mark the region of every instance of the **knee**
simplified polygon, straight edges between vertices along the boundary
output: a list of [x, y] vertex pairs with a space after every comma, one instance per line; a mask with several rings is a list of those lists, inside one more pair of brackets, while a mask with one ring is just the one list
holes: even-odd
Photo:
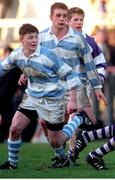
[[40, 123], [46, 137], [48, 140], [48, 135], [47, 124], [44, 120], [40, 120]]
[[43, 126], [47, 126], [47, 125], [46, 121], [45, 121], [41, 119], [39, 121], [42, 127]]
[[57, 148], [62, 144], [57, 140], [55, 139], [51, 139], [50, 142], [51, 146]]
[[55, 138], [51, 138], [50, 141], [51, 146], [57, 148], [61, 146], [66, 142], [62, 140], [64, 139], [57, 138], [53, 137]]
[[21, 135], [21, 131], [22, 133], [21, 129], [20, 129], [17, 127], [13, 125], [11, 125], [10, 130], [10, 135], [11, 139], [16, 139], [20, 137]]

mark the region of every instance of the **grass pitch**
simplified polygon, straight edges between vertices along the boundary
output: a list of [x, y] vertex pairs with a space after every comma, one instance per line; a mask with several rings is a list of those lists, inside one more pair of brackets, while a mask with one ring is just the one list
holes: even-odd
[[[52, 169], [48, 168], [48, 166], [51, 162], [50, 158], [51, 159], [53, 155], [53, 152], [51, 148], [48, 144], [40, 144], [24, 143], [22, 146], [20, 153], [19, 164], [18, 169], [14, 170], [0, 170], [0, 178], [62, 178], [70, 179], [75, 178], [115, 178], [114, 165], [115, 167], [115, 153], [114, 151], [105, 156], [104, 155], [104, 160], [107, 165], [109, 168], [109, 170], [103, 170], [99, 171], [95, 170], [92, 166], [86, 164], [85, 159], [87, 153], [93, 150], [97, 147], [98, 147], [105, 142], [103, 141], [96, 141], [88, 144], [88, 145], [85, 149], [85, 150], [80, 153], [80, 159], [78, 159], [79, 166], [69, 167], [70, 168], [65, 167], [65, 168]], [[5, 144], [0, 144], [0, 163], [2, 163], [7, 160], [7, 145]]]

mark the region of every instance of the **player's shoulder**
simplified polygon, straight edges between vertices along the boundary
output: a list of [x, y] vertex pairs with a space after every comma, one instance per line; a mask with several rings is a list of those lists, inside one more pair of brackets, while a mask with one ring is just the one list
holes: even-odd
[[89, 41], [95, 42], [95, 38], [93, 36], [86, 34], [85, 33], [86, 37], [87, 38], [91, 40]]
[[88, 43], [92, 46], [96, 47], [97, 45], [97, 44], [94, 37], [92, 36], [90, 36], [86, 34], [86, 39]]

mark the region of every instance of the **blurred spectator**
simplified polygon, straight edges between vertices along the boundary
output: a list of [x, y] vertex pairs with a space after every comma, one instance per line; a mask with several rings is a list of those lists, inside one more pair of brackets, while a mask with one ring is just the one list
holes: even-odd
[[115, 123], [115, 29], [111, 29], [110, 31], [109, 29], [108, 36], [108, 42], [110, 54], [110, 59], [111, 57], [109, 65], [107, 69], [108, 74], [107, 79], [105, 85], [105, 92], [108, 99], [108, 105], [106, 113], [107, 112], [108, 125], [110, 123]]
[[106, 13], [107, 11], [106, 6], [107, 0], [99, 0], [99, 11], [102, 13]]
[[107, 78], [105, 82], [104, 87], [105, 94], [107, 98], [108, 102], [108, 106], [107, 107], [104, 111], [103, 115], [104, 120], [106, 117], [106, 125], [113, 123], [115, 123], [115, 107], [114, 103], [115, 95], [115, 85], [114, 87], [115, 81], [115, 29], [109, 30], [106, 29], [108, 28], [97, 28], [95, 34], [96, 41], [100, 48], [103, 52], [105, 56], [108, 65], [107, 72]]
[[[108, 37], [108, 32], [106, 28], [107, 27], [101, 28], [97, 26], [96, 26], [93, 32], [92, 36], [94, 36], [96, 41], [96, 42], [100, 48], [104, 55], [108, 66], [108, 62], [110, 61], [110, 54], [108, 44], [108, 39], [107, 35]], [[94, 112], [96, 116], [97, 119], [102, 119], [103, 121], [102, 113], [103, 115], [103, 109], [101, 103], [99, 103], [96, 99], [95, 95], [93, 94], [92, 100], [93, 102]]]
[[110, 62], [110, 66], [115, 66], [115, 28], [111, 29], [110, 29], [108, 33], [108, 42], [110, 51], [110, 55], [111, 59]]
[[94, 34], [95, 36], [96, 41], [102, 51], [103, 52], [107, 62], [108, 66], [115, 66], [115, 29], [108, 30], [106, 27], [102, 28], [97, 27], [95, 30]]
[[[16, 18], [19, 5], [19, 0], [0, 0], [0, 18], [6, 19], [9, 18]], [[6, 42], [10, 41], [9, 42], [13, 40], [14, 39], [13, 35], [14, 37], [14, 27], [10, 28], [12, 27], [6, 29], [6, 28], [3, 27], [0, 32], [1, 40], [2, 38], [4, 42], [6, 39]]]
[[3, 54], [3, 59], [1, 60], [4, 60], [13, 50], [14, 49], [10, 46], [8, 45], [4, 47]]
[[109, 64], [111, 60], [110, 51], [108, 43], [108, 31], [106, 27], [102, 28], [97, 28], [95, 34], [95, 38], [98, 45], [104, 54], [106, 60], [108, 64]]

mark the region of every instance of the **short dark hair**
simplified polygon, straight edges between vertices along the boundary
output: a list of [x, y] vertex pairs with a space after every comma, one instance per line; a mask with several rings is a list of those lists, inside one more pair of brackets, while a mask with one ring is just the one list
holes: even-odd
[[57, 2], [53, 4], [52, 5], [50, 9], [50, 14], [52, 15], [53, 14], [55, 9], [60, 9], [67, 10], [68, 12], [68, 8], [66, 4], [59, 2]]
[[72, 7], [74, 8], [70, 8], [68, 11], [68, 20], [72, 20], [71, 19], [74, 14], [82, 15], [85, 16], [85, 14], [83, 10], [84, 9], [82, 9], [78, 7]]
[[22, 36], [29, 33], [29, 34], [32, 33], [36, 32], [38, 35], [39, 31], [38, 30], [34, 25], [27, 23], [28, 24], [23, 24], [19, 29], [19, 35]]

